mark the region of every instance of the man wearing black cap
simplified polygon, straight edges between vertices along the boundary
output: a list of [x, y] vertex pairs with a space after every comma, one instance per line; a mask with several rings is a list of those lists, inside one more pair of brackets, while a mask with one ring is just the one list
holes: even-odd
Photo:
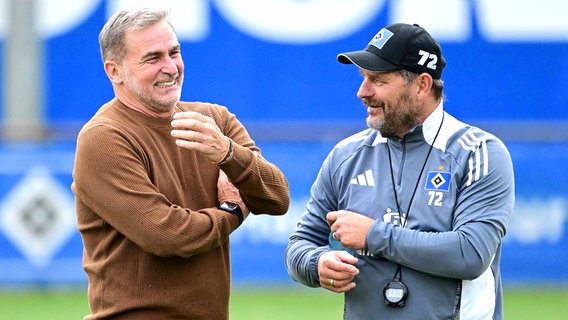
[[340, 63], [357, 65], [364, 79], [357, 94], [367, 108], [369, 128], [342, 141], [328, 155], [311, 190], [311, 197], [295, 231], [291, 236], [285, 255], [288, 272], [294, 280], [311, 287], [320, 286], [332, 291], [345, 293], [344, 319], [503, 319], [503, 310], [500, 271], [501, 243], [514, 206], [514, 179], [511, 158], [504, 144], [493, 135], [459, 121], [444, 111], [442, 72], [446, 64], [437, 41], [418, 25], [396, 23], [381, 29], [364, 50], [342, 53], [337, 57]]

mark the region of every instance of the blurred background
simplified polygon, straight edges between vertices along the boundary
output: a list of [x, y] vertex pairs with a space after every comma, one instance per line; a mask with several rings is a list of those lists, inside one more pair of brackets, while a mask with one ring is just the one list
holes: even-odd
[[0, 105], [0, 290], [86, 286], [86, 277], [81, 267], [82, 242], [76, 228], [73, 195], [70, 190], [76, 134], [103, 103], [113, 98], [112, 88], [104, 73], [98, 47], [98, 33], [109, 16], [122, 7], [158, 4], [169, 9], [179, 38], [186, 67], [182, 100], [213, 102], [227, 106], [243, 122], [268, 159], [278, 165], [290, 179], [292, 203], [289, 213], [279, 218], [256, 216], [232, 235], [233, 281], [238, 285], [295, 285], [285, 271], [283, 253], [289, 236], [305, 206], [312, 183], [325, 156], [339, 140], [365, 128], [366, 111], [355, 95], [361, 80], [356, 67], [337, 63], [337, 53], [362, 49], [382, 26], [399, 21], [421, 24], [440, 41], [447, 64], [444, 75], [447, 112], [499, 136], [509, 148], [515, 165], [517, 203], [503, 247], [502, 276], [506, 286], [568, 286], [568, 237], [566, 232], [568, 213], [568, 70], [568, 2], [557, 0], [175, 0], [148, 1], [106, 0], [0, 0]]

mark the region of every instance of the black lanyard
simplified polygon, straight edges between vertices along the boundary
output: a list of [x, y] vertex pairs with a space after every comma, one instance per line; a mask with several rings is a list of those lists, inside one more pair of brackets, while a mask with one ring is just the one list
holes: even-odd
[[[413, 191], [404, 220], [403, 219], [395, 183], [390, 147], [387, 140], [387, 146], [393, 191], [399, 216], [401, 223], [401, 227], [405, 228], [408, 221], [410, 209], [422, 176], [434, 145], [441, 130], [445, 115], [443, 112], [441, 122], [433, 141], [429, 148], [427, 155], [425, 159]], [[405, 303], [408, 292], [406, 285], [401, 281], [402, 275], [401, 265], [398, 264], [393, 280], [386, 285], [383, 291], [385, 302], [388, 306], [399, 307], [403, 307]]]
[[406, 214], [406, 218], [403, 220], [402, 213], [400, 209], [400, 205], [396, 188], [390, 148], [387, 141], [387, 146], [389, 161], [391, 175], [391, 179], [393, 191], [401, 224], [402, 227], [405, 227], [408, 220], [410, 209], [418, 187], [420, 183], [420, 180], [425, 169], [428, 160], [434, 145], [441, 130], [444, 119], [444, 113], [442, 116], [442, 120], [432, 143], [429, 148], [429, 150], [423, 164], [410, 200]]

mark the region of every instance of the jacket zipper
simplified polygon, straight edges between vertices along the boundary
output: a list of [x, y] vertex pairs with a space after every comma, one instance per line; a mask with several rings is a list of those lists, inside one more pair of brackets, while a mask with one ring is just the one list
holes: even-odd
[[406, 153], [406, 135], [402, 140], [402, 152], [401, 161], [400, 165], [399, 170], [397, 185], [400, 187], [402, 179], [402, 175], [405, 163]]

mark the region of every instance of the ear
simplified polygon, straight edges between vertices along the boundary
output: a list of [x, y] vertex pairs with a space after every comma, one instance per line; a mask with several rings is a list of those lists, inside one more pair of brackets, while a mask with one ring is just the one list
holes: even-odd
[[424, 99], [428, 96], [430, 95], [430, 91], [432, 87], [433, 83], [433, 78], [427, 73], [422, 73], [415, 79], [415, 83], [417, 86], [417, 94], [420, 99]]
[[116, 84], [121, 84], [123, 81], [123, 70], [121, 65], [114, 61], [112, 61], [108, 60], [104, 62], [104, 68], [105, 72], [112, 83]]

